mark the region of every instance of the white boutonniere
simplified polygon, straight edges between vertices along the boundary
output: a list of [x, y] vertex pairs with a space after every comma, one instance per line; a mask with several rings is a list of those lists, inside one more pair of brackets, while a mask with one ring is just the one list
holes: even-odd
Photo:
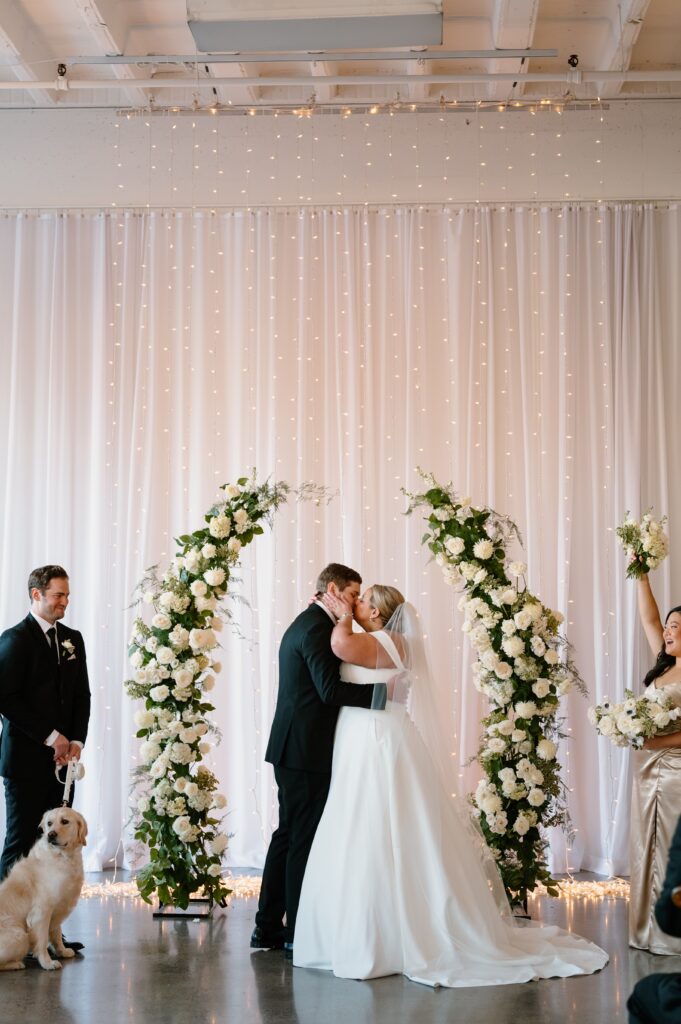
[[75, 650], [73, 642], [69, 639], [65, 639], [67, 640], [62, 641], [61, 648], [62, 646], [63, 656], [65, 660], [75, 660], [76, 658]]

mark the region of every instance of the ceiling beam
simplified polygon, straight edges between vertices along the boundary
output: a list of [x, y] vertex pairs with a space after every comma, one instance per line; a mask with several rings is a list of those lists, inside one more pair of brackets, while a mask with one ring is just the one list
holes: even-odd
[[[262, 88], [250, 85], [245, 85], [241, 88], [237, 83], [239, 79], [247, 77], [248, 73], [247, 68], [241, 63], [232, 63], [209, 65], [201, 58], [197, 61], [201, 67], [205, 67], [207, 74], [215, 83], [216, 100], [220, 103], [239, 105], [248, 105], [258, 101], [262, 95]], [[230, 80], [229, 89], [220, 86], [220, 80]]]
[[[40, 80], [44, 81], [56, 75], [59, 61], [46, 38], [36, 27], [24, 12], [21, 6], [12, 0], [0, 0], [0, 66], [8, 69], [22, 83]], [[36, 105], [54, 105], [56, 101], [56, 94], [40, 88], [29, 91]]]
[[[534, 35], [538, 16], [539, 0], [496, 0], [492, 16], [491, 32], [493, 45], [500, 49], [529, 49]], [[510, 88], [491, 82], [487, 88], [487, 98], [491, 100], [506, 101], [516, 96], [521, 96], [523, 91], [522, 79], [529, 69], [529, 61], [523, 57], [512, 62], [502, 61], [495, 59], [490, 62], [489, 69], [492, 73], [515, 71], [518, 76], [518, 85], [511, 83]]]
[[[638, 37], [651, 0], [611, 0], [609, 21], [611, 29], [606, 50], [598, 56], [597, 62], [599, 69], [611, 71], [627, 71], [630, 66], [634, 46]], [[610, 78], [597, 83], [598, 95], [604, 98], [617, 96], [622, 90], [624, 79]]]
[[[91, 34], [96, 46], [100, 48], [103, 56], [111, 54], [122, 54], [125, 50], [129, 26], [120, 13], [123, 6], [113, 0], [72, 0], [82, 20]], [[113, 71], [115, 78], [124, 83], [130, 81], [130, 87], [125, 89], [125, 95], [131, 105], [143, 105], [149, 102], [150, 92], [135, 87], [135, 81], [145, 73], [139, 69], [126, 65], [114, 64]]]
[[[321, 83], [315, 83], [314, 90], [315, 101], [319, 103], [330, 103], [335, 99], [338, 93], [338, 87], [328, 85]], [[316, 78], [331, 77], [336, 69], [336, 64], [326, 61], [315, 60], [311, 65], [312, 75]]]

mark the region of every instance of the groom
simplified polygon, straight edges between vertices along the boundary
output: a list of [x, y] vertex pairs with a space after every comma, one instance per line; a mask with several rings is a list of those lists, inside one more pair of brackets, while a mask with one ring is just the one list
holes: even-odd
[[86, 738], [90, 711], [90, 696], [84, 644], [81, 633], [61, 624], [69, 599], [69, 581], [66, 571], [59, 565], [47, 565], [34, 570], [29, 577], [30, 612], [26, 618], [0, 635], [0, 713], [2, 717], [2, 733], [0, 737], [0, 773], [4, 778], [6, 813], [6, 837], [0, 865], [0, 879], [5, 877], [15, 861], [29, 852], [37, 837], [39, 824], [44, 812], [62, 804], [64, 788], [55, 778], [55, 767], [79, 757]]
[[[335, 725], [340, 707], [345, 705], [384, 710], [387, 697], [386, 683], [363, 686], [340, 681], [340, 660], [332, 653], [330, 637], [337, 619], [317, 600], [300, 614], [284, 633], [279, 650], [279, 689], [274, 718], [265, 759], [274, 765], [274, 773], [278, 788], [279, 824], [272, 836], [265, 862], [255, 928], [251, 937], [251, 948], [284, 948], [287, 956], [292, 955], [296, 916], [305, 868], [315, 832], [323, 811], [329, 789]], [[354, 604], [360, 592], [361, 577], [355, 570], [333, 562], [320, 573], [316, 588], [317, 594], [330, 593]]]

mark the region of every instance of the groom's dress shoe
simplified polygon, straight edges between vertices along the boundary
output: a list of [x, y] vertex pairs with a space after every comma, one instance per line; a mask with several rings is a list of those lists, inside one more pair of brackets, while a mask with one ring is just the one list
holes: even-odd
[[283, 932], [277, 933], [267, 933], [257, 925], [253, 931], [251, 936], [250, 943], [250, 948], [271, 949], [280, 949], [284, 948]]
[[285, 959], [292, 961], [293, 957], [293, 943], [289, 942], [284, 942], [283, 946]]

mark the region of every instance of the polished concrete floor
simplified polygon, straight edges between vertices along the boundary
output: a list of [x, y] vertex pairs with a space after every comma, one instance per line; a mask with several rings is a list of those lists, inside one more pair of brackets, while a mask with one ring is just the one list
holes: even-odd
[[0, 1022], [60, 1024], [95, 1024], [98, 1020], [136, 1024], [217, 1024], [226, 1020], [238, 1024], [360, 1024], [416, 1021], [420, 1024], [597, 1024], [626, 1022], [625, 999], [637, 979], [652, 971], [681, 969], [680, 958], [656, 957], [627, 948], [627, 903], [622, 899], [564, 901], [539, 898], [532, 903], [533, 918], [573, 929], [604, 947], [610, 953], [610, 963], [599, 975], [494, 988], [432, 990], [397, 976], [366, 982], [339, 980], [325, 973], [293, 968], [279, 951], [249, 951], [249, 940], [256, 900], [238, 898], [211, 920], [155, 920], [149, 907], [131, 899], [92, 898], [82, 900], [65, 926], [66, 935], [86, 943], [85, 955], [64, 963], [63, 971], [45, 972], [34, 962], [24, 971], [0, 974]]

